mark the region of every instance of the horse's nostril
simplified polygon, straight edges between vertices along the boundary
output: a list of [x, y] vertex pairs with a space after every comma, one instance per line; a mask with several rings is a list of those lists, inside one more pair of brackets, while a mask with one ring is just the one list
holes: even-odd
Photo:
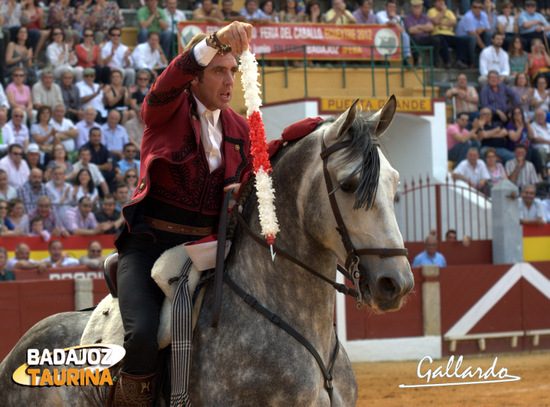
[[380, 294], [387, 298], [392, 298], [396, 295], [397, 291], [398, 291], [396, 287], [393, 279], [388, 277], [383, 277], [378, 280], [377, 284]]

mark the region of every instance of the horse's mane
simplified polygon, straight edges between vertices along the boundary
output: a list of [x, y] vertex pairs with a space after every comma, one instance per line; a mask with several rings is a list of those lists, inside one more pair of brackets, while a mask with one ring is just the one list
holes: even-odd
[[[358, 209], [363, 207], [367, 210], [372, 208], [374, 204], [379, 180], [380, 170], [380, 161], [379, 154], [377, 150], [377, 144], [371, 135], [374, 133], [374, 123], [368, 119], [370, 115], [361, 114], [357, 114], [355, 119], [347, 134], [351, 140], [351, 145], [347, 148], [343, 150], [340, 165], [346, 165], [356, 162], [361, 162], [342, 183], [338, 185], [332, 193], [354, 177], [359, 173], [359, 180], [355, 191], [356, 199], [353, 209]], [[320, 123], [317, 128], [322, 128], [334, 122], [338, 116], [334, 116]]]
[[[337, 186], [331, 193], [335, 192], [344, 183], [349, 181], [359, 173], [359, 181], [355, 192], [356, 198], [354, 209], [365, 207], [366, 210], [371, 209], [374, 204], [380, 175], [380, 161], [376, 143], [372, 136], [374, 132], [374, 123], [368, 119], [370, 115], [362, 114], [357, 114], [355, 119], [347, 134], [351, 140], [351, 145], [345, 149], [340, 158], [340, 165], [345, 165], [356, 162], [361, 162], [350, 174], [347, 179]], [[252, 175], [241, 189], [236, 205], [244, 208], [251, 197], [254, 201], [255, 195], [254, 176]], [[273, 165], [301, 139], [289, 141], [270, 158]], [[319, 124], [314, 131], [304, 138], [310, 137], [319, 130], [335, 122], [338, 116], [334, 116], [327, 119]], [[229, 221], [228, 234], [231, 239], [237, 224], [235, 217], [231, 216]]]

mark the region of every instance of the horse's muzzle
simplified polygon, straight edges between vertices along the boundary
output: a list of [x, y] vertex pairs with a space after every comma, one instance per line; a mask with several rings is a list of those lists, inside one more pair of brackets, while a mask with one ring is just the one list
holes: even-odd
[[[406, 270], [396, 271], [382, 271], [374, 273], [361, 265], [360, 266], [363, 277], [362, 292], [369, 292], [369, 295], [365, 295], [366, 299], [370, 297], [370, 307], [385, 311], [391, 311], [399, 309], [403, 302], [403, 298], [411, 291], [414, 286], [414, 279], [410, 267], [406, 267]], [[363, 288], [363, 284], [369, 286]]]

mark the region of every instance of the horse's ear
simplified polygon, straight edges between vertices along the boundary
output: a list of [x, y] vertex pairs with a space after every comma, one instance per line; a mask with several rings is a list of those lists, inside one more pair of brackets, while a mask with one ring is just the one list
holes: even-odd
[[329, 131], [325, 133], [324, 140], [327, 146], [335, 142], [343, 136], [349, 129], [352, 125], [355, 119], [357, 110], [357, 104], [360, 99], [356, 99], [346, 112], [342, 113], [330, 127]]
[[374, 138], [378, 138], [383, 135], [390, 125], [393, 120], [396, 110], [396, 98], [392, 94], [388, 100], [382, 108], [370, 117], [369, 121], [375, 122]]

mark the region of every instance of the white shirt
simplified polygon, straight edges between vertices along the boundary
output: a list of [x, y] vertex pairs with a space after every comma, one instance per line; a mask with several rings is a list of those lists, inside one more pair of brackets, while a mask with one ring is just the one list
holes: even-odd
[[[118, 47], [108, 65], [111, 68], [123, 68], [127, 67], [126, 61], [124, 57], [125, 52], [127, 51], [128, 47], [121, 43], [119, 43]], [[101, 50], [101, 54], [104, 59], [108, 58], [111, 54], [113, 46], [113, 43], [109, 40]]]
[[[60, 267], [64, 267], [79, 266], [80, 264], [78, 260], [74, 258], [70, 257], [66, 257], [62, 262], [60, 266]], [[41, 262], [51, 262], [53, 268], [57, 267], [57, 265], [51, 259], [51, 257], [49, 257], [45, 259]]]
[[75, 170], [77, 174], [82, 168], [87, 168], [90, 172], [92, 177], [92, 179], [96, 187], [100, 185], [102, 182], [106, 182], [101, 172], [97, 166], [96, 164], [90, 162], [86, 167], [83, 166], [80, 160], [73, 165], [73, 170], [74, 172]]
[[154, 70], [157, 65], [160, 67], [164, 67], [167, 65], [162, 62], [159, 50], [156, 49], [152, 51], [149, 43], [145, 42], [136, 46], [131, 56], [133, 67], [137, 70], [141, 69], [145, 69]]
[[[56, 122], [52, 117], [49, 122], [50, 127], [51, 126], [59, 132], [64, 132], [70, 129], [76, 129], [73, 123], [70, 119], [64, 118], [61, 123]], [[74, 139], [69, 139], [61, 142], [65, 148], [68, 152], [75, 151], [76, 144]]]
[[4, 106], [8, 109], [10, 109], [9, 101], [8, 100], [4, 90], [4, 88], [0, 83], [0, 105], [3, 106]]
[[518, 199], [519, 213], [519, 219], [534, 219], [541, 218], [545, 221], [545, 211], [542, 202], [536, 197], [529, 208], [524, 204], [523, 200], [520, 196]]
[[464, 158], [464, 160], [460, 162], [454, 170], [453, 173], [461, 175], [472, 181], [473, 185], [477, 186], [481, 180], [489, 179], [491, 178], [485, 163], [480, 159], [477, 160], [476, 167], [472, 167], [468, 160]]
[[221, 155], [222, 133], [221, 121], [219, 120], [220, 116], [220, 110], [210, 111], [195, 97], [197, 104], [197, 112], [199, 116], [201, 124], [201, 141], [209, 166], [210, 172], [212, 172], [220, 166], [222, 159]]
[[16, 143], [22, 145], [20, 146], [25, 146], [25, 142], [30, 140], [30, 134], [29, 129], [25, 124], [21, 124], [21, 125], [18, 131], [14, 125], [12, 120], [11, 120], [7, 122], [6, 126], [9, 126], [10, 130], [11, 130], [13, 138], [13, 142], [11, 143]]
[[[54, 67], [65, 65], [75, 65], [77, 62], [77, 58], [75, 53], [69, 50], [68, 44], [58, 44], [53, 42], [47, 46], [46, 51], [46, 57], [50, 64]], [[64, 57], [60, 60], [59, 59], [60, 55], [66, 50]]]
[[[62, 191], [59, 190], [55, 185], [54, 181], [50, 180], [45, 185], [48, 197], [50, 197], [53, 209], [54, 209], [57, 215], [58, 219], [62, 219], [64, 214], [65, 214], [66, 210], [70, 208], [72, 188], [71, 184], [64, 182]], [[61, 199], [66, 196], [66, 198], [62, 204], [60, 205]]]
[[[98, 95], [93, 98], [87, 102], [82, 104], [83, 109], [88, 106], [92, 106], [96, 111], [98, 111], [103, 118], [106, 118], [108, 113], [103, 102], [103, 91], [101, 90]], [[81, 99], [85, 97], [93, 94], [99, 89], [100, 85], [96, 83], [93, 83], [93, 89], [87, 84], [83, 81], [78, 81], [75, 85], [78, 87]]]
[[[550, 128], [546, 122], [546, 127], [544, 127], [540, 125], [536, 122], [532, 122], [531, 126], [533, 130], [535, 139], [536, 138], [542, 138], [550, 141]], [[550, 153], [550, 146], [549, 144], [539, 143], [534, 143], [533, 146], [534, 147], [541, 149], [543, 149], [546, 153]]]
[[513, 34], [514, 32], [514, 22], [515, 18], [513, 14], [507, 17], [504, 15], [499, 15], [497, 18], [498, 22], [504, 26], [505, 26], [505, 33], [508, 33]]
[[180, 21], [186, 21], [186, 17], [185, 14], [182, 10], [176, 9], [173, 15], [171, 14], [167, 8], [165, 8], [164, 11], [167, 19], [168, 25], [168, 29], [173, 32], [178, 32], [178, 24], [176, 24]]
[[489, 71], [494, 70], [498, 72], [500, 76], [508, 76], [510, 73], [509, 58], [507, 52], [500, 48], [498, 50], [498, 54], [493, 44], [483, 49], [480, 54], [479, 61], [479, 70], [481, 75], [487, 76]]
[[79, 133], [75, 141], [77, 150], [83, 145], [89, 142], [89, 131], [93, 128], [97, 127], [97, 128], [101, 129], [101, 125], [95, 121], [90, 125], [87, 124], [85, 120], [80, 120], [82, 121], [77, 122], [75, 126]]
[[29, 178], [30, 172], [30, 168], [25, 160], [21, 160], [18, 169], [14, 164], [9, 155], [8, 155], [1, 159], [0, 160], [0, 168], [7, 172], [8, 178], [8, 184], [16, 189], [20, 188]]
[[9, 125], [6, 123], [2, 128], [2, 141], [0, 144], [0, 151], [7, 151], [7, 150], [9, 146], [10, 145], [14, 143], [14, 139], [13, 134]]
[[[7, 261], [5, 268], [9, 270], [14, 270], [15, 268], [16, 263], [20, 260], [15, 257], [13, 257]], [[27, 260], [29, 263], [36, 264], [36, 261], [30, 258]]]
[[[389, 18], [386, 10], [381, 10], [376, 13], [376, 22], [379, 24], [387, 24], [390, 20], [390, 18]], [[392, 17], [391, 21], [392, 21], [400, 25], [401, 25], [401, 19], [399, 15], [395, 15], [397, 16]]]
[[[219, 120], [220, 114], [220, 109], [213, 112], [210, 111], [194, 96], [197, 103], [197, 108], [201, 124], [201, 139], [211, 173], [213, 171], [221, 165], [221, 145], [223, 139], [221, 121]], [[199, 64], [205, 66], [209, 64], [216, 54], [217, 50], [207, 46], [205, 40], [203, 40], [194, 47], [194, 52], [195, 58]], [[212, 115], [212, 122], [207, 121], [205, 114], [209, 111]]]

